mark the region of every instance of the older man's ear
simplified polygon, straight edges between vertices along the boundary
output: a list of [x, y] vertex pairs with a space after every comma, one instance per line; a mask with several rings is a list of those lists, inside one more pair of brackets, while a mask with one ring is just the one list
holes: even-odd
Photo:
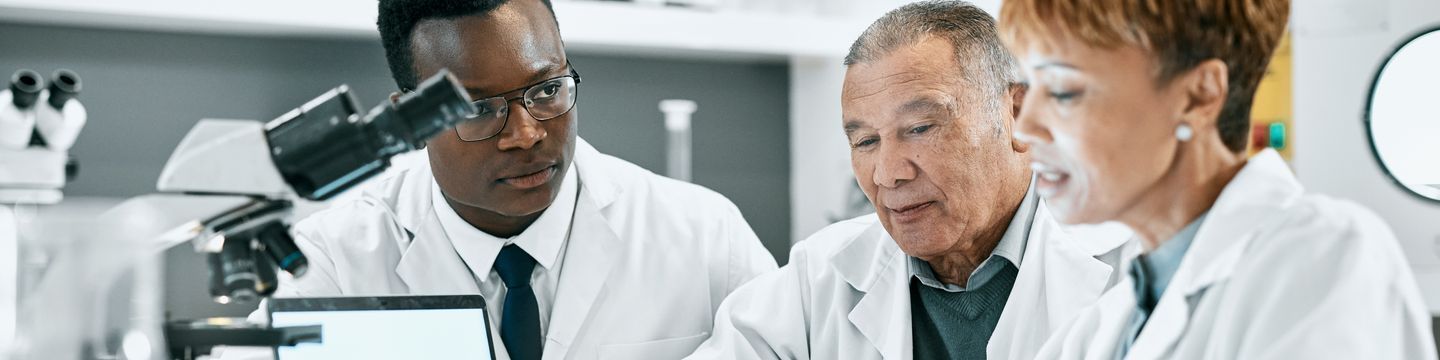
[[1009, 135], [1011, 139], [1012, 147], [1017, 153], [1024, 153], [1028, 152], [1029, 144], [1021, 141], [1014, 135], [1014, 130], [1020, 116], [1024, 100], [1028, 89], [1028, 85], [1023, 83], [1013, 83], [1009, 88], [1011, 116], [1008, 120], [1010, 130]]

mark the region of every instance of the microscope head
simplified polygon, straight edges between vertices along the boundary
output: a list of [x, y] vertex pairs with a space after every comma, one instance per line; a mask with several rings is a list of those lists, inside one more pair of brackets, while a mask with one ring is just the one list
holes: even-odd
[[21, 70], [11, 75], [9, 85], [0, 90], [0, 203], [53, 204], [62, 200], [61, 188], [76, 175], [78, 166], [68, 153], [86, 122], [86, 110], [75, 97], [81, 89], [80, 77], [71, 70], [57, 70], [47, 90], [46, 83], [39, 73], [29, 70]]
[[88, 115], [84, 106], [75, 98], [81, 90], [81, 81], [79, 76], [71, 70], [61, 69], [52, 74], [48, 88], [39, 96], [45, 103], [34, 107], [36, 135], [31, 141], [31, 145], [44, 147], [56, 151], [67, 151], [72, 147], [86, 123]]

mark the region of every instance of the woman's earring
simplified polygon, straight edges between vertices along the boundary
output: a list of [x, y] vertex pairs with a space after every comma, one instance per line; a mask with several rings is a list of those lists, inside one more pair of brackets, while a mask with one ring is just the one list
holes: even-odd
[[1187, 123], [1182, 122], [1176, 129], [1175, 134], [1176, 138], [1183, 142], [1190, 141], [1193, 137], [1193, 130], [1191, 126]]

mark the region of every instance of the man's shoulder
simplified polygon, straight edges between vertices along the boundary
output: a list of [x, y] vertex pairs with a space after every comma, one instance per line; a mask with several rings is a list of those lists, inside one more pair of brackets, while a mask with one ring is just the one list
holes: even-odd
[[[876, 214], [872, 213], [833, 223], [817, 231], [797, 244], [805, 244], [809, 251], [823, 251], [838, 248], [866, 235], [875, 235], [871, 231], [878, 227], [883, 233], [883, 228]], [[880, 237], [870, 236], [877, 239]]]
[[306, 216], [292, 227], [293, 232], [310, 238], [352, 238], [350, 235], [373, 234], [378, 230], [404, 229], [401, 223], [403, 213], [429, 210], [430, 200], [428, 189], [430, 176], [428, 166], [395, 170], [378, 177], [356, 189], [353, 193], [346, 194], [333, 200], [323, 209]]
[[739, 214], [738, 208], [726, 197], [718, 192], [703, 186], [662, 176], [623, 159], [594, 150], [586, 156], [577, 160], [577, 168], [583, 173], [582, 182], [595, 196], [615, 196], [613, 205], [631, 209], [675, 209], [676, 211], [655, 212], [653, 216], [679, 216], [702, 220], [713, 217]]
[[841, 252], [853, 247], [868, 253], [877, 251], [886, 246], [884, 242], [889, 241], [884, 229], [876, 215], [872, 213], [834, 223], [823, 228], [797, 243], [792, 247], [791, 254], [792, 264], [798, 262], [812, 264], [812, 270], [824, 270], [824, 267], [813, 267], [813, 265], [828, 263], [830, 259], [838, 256]]
[[1372, 211], [1352, 201], [1314, 194], [1309, 194], [1299, 198], [1284, 214], [1279, 214], [1280, 220], [1256, 234], [1264, 240], [1256, 242], [1246, 251], [1248, 259], [1268, 263], [1267, 268], [1281, 262], [1294, 263], [1297, 268], [1311, 266], [1329, 268], [1350, 264], [1366, 264], [1356, 267], [1354, 271], [1377, 272], [1388, 276], [1396, 272], [1408, 271], [1406, 260], [1397, 238], [1386, 222]]

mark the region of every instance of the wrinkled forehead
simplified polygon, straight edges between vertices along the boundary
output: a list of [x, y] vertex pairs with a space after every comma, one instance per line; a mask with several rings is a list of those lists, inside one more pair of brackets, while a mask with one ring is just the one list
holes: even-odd
[[976, 86], [961, 75], [962, 71], [956, 64], [948, 59], [906, 59], [897, 57], [882, 59], [878, 61], [851, 65], [847, 70], [842, 91], [842, 111], [844, 125], [847, 131], [866, 128], [875, 129], [907, 119], [919, 117], [963, 117], [966, 111], [978, 112], [986, 111], [981, 105], [984, 96], [992, 96], [987, 88]]

